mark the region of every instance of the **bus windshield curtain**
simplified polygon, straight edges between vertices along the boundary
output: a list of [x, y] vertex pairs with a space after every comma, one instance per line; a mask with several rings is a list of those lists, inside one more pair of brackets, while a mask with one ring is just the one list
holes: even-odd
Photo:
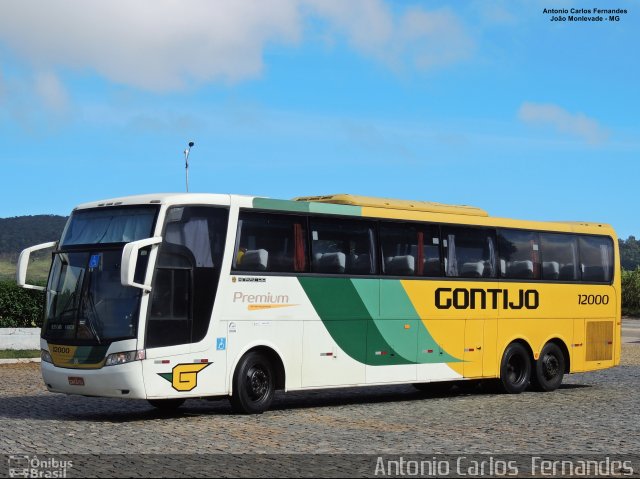
[[168, 243], [176, 244], [184, 246], [192, 252], [196, 261], [196, 267], [213, 267], [213, 263], [209, 236], [208, 223], [205, 218], [194, 218], [185, 223], [169, 223], [166, 228], [165, 239]]
[[196, 267], [205, 267], [210, 268], [214, 266], [213, 264], [207, 219], [203, 218], [193, 218], [183, 226], [185, 241], [185, 246], [191, 250], [196, 260]]
[[72, 227], [66, 235], [64, 239], [64, 245], [107, 243], [116, 243], [133, 241], [147, 237], [150, 233], [153, 220], [153, 216], [147, 215], [120, 215], [106, 216], [102, 217], [98, 215], [85, 214], [72, 218]]
[[448, 243], [447, 254], [447, 269], [446, 274], [447, 276], [456, 277], [458, 276], [458, 268], [456, 255], [455, 240], [455, 235], [449, 234], [447, 239]]
[[304, 243], [304, 234], [302, 224], [298, 223], [294, 223], [294, 271], [298, 272], [302, 272], [306, 271], [306, 257]]

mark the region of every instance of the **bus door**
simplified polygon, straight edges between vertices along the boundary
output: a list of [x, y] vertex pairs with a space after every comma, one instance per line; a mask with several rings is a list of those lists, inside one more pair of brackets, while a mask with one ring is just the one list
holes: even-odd
[[227, 228], [228, 209], [219, 207], [191, 206], [171, 207], [167, 212], [162, 244], [158, 252], [152, 284], [151, 297], [145, 335], [145, 344], [147, 360], [143, 361], [147, 396], [158, 397], [196, 391], [205, 394], [209, 391], [222, 391], [224, 387], [226, 364], [226, 350], [211, 342], [204, 341], [209, 329], [214, 302], [219, 280]]

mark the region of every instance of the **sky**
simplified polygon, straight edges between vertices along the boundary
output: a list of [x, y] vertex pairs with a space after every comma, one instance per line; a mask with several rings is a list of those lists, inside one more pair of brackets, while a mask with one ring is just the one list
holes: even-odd
[[[340, 193], [474, 205], [494, 216], [538, 220], [594, 221], [613, 224], [620, 237], [640, 236], [640, 201], [637, 188], [640, 181], [640, 3], [636, 0], [614, 0], [609, 2], [516, 0], [135, 0], [1, 0], [0, 17], [0, 217], [41, 214], [67, 215], [77, 203], [135, 194], [185, 191], [184, 150], [190, 140], [196, 142], [189, 155], [189, 191], [247, 194], [277, 198]], [[626, 8], [618, 21], [583, 22], [555, 21], [543, 9], [595, 8]]]

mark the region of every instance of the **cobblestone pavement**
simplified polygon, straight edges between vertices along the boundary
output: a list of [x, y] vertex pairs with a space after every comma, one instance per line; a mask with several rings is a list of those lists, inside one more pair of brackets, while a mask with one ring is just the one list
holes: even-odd
[[625, 344], [623, 348], [622, 366], [608, 370], [568, 376], [560, 389], [552, 393], [526, 392], [520, 395], [506, 395], [480, 391], [430, 395], [416, 392], [411, 386], [377, 387], [279, 394], [272, 410], [260, 416], [233, 416], [226, 400], [214, 401], [190, 400], [176, 413], [162, 415], [143, 401], [77, 397], [49, 393], [44, 389], [37, 364], [0, 365], [0, 453], [9, 454], [118, 454], [141, 453], [151, 454], [218, 453], [313, 453], [394, 454], [523, 453], [527, 454], [580, 453], [636, 454], [640, 449], [640, 344]]

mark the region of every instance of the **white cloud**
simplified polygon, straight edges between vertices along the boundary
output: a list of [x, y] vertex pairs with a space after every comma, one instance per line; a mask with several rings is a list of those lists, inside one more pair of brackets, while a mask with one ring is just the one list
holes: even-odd
[[190, 81], [222, 80], [231, 82], [258, 75], [262, 68], [262, 49], [267, 41], [296, 42], [300, 36], [300, 22], [295, 3], [291, 0], [252, 1], [248, 0], [188, 0], [138, 0], [134, 2], [121, 0], [57, 0], [42, 2], [19, 0], [3, 0], [0, 4], [0, 38], [14, 50], [37, 66], [49, 68], [60, 65], [80, 69], [93, 69], [110, 80], [155, 90], [179, 89]]
[[[414, 6], [396, 15], [383, 0], [138, 0], [48, 0], [42, 3], [31, 0], [1, 0], [0, 5], [0, 39], [16, 56], [29, 62], [37, 71], [54, 71], [59, 67], [94, 71], [111, 81], [158, 91], [179, 89], [189, 85], [217, 81], [234, 82], [257, 77], [263, 72], [263, 50], [272, 43], [295, 45], [301, 43], [308, 18], [320, 19], [334, 35], [344, 36], [355, 51], [390, 65], [407, 64], [423, 70], [464, 59], [474, 44], [457, 18], [447, 9], [428, 11]], [[52, 82], [46, 89], [55, 89]]]
[[71, 106], [68, 93], [60, 80], [54, 73], [38, 71], [29, 75], [16, 74], [16, 72], [0, 73], [0, 122], [5, 114], [10, 122], [20, 125], [26, 131], [36, 134], [45, 134], [56, 131], [60, 124], [59, 120], [67, 119]]
[[441, 9], [430, 13], [418, 8], [413, 8], [404, 15], [398, 29], [400, 51], [413, 51], [413, 63], [419, 68], [425, 70], [454, 63], [470, 56], [474, 46], [473, 41], [466, 33], [464, 27], [455, 15], [447, 9]]
[[582, 113], [571, 113], [557, 105], [551, 104], [540, 104], [525, 102], [520, 108], [518, 114], [519, 119], [525, 123], [534, 124], [548, 125], [560, 132], [579, 137], [591, 144], [598, 144], [607, 140], [609, 135], [608, 131], [595, 120]]
[[427, 11], [419, 7], [409, 7], [401, 14], [396, 17], [382, 0], [303, 0], [306, 4], [328, 23], [330, 28], [346, 37], [351, 47], [363, 54], [377, 59], [394, 68], [401, 68], [407, 65], [423, 71], [450, 64], [467, 58], [473, 50], [474, 42], [467, 33], [460, 20], [448, 8]]
[[61, 113], [67, 109], [68, 105], [68, 95], [66, 90], [56, 75], [50, 72], [42, 72], [37, 74], [34, 81], [35, 90], [36, 92], [47, 107], [54, 112]]

